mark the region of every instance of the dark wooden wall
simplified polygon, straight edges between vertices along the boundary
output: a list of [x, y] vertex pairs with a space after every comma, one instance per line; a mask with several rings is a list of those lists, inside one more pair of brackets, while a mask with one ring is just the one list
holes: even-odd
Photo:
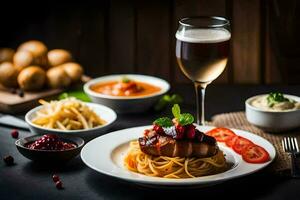
[[2, 21], [2, 29], [0, 33], [0, 46], [17, 47], [21, 42], [31, 39], [38, 39], [44, 41], [50, 49], [57, 48], [65, 48], [72, 52], [76, 60], [84, 66], [87, 74], [95, 77], [112, 73], [140, 73], [154, 75], [164, 78], [172, 82], [189, 82], [179, 70], [175, 58], [175, 34], [179, 19], [186, 16], [199, 15], [215, 15], [224, 16], [231, 20], [232, 28], [231, 53], [229, 64], [225, 71], [215, 82], [220, 83], [249, 83], [253, 84], [276, 83], [300, 83], [300, 68], [298, 61], [300, 54], [300, 40], [295, 33], [299, 30], [299, 15], [300, 7], [297, 0], [276, 0], [272, 1], [262, 0], [156, 0], [149, 1], [144, 0], [102, 0], [95, 3], [74, 3], [48, 2], [38, 7], [29, 5], [22, 5], [14, 8], [12, 14], [11, 9], [3, 10], [0, 14]]

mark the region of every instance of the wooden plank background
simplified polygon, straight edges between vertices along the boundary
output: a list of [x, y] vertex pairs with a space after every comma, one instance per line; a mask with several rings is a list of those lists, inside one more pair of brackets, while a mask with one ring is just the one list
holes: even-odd
[[3, 20], [0, 36], [0, 46], [16, 48], [20, 43], [30, 39], [37, 39], [46, 43], [49, 49], [58, 48], [65, 48], [72, 52], [76, 60], [84, 66], [86, 74], [94, 77], [114, 73], [140, 73], [158, 76], [168, 80], [172, 83], [190, 82], [184, 76], [177, 65], [175, 55], [175, 33], [178, 25], [178, 21], [181, 17], [200, 15], [212, 15], [223, 16], [230, 19], [232, 32], [230, 58], [227, 68], [215, 82], [219, 84], [230, 83], [247, 84], [300, 83], [300, 71], [299, 66], [300, 48], [292, 41], [300, 42], [296, 34], [299, 30], [299, 11], [300, 7], [295, 0], [262, 1], [258, 0], [166, 0], [162, 1], [158, 0], [149, 1], [145, 0], [101, 0], [96, 3], [50, 3], [43, 5], [43, 9], [39, 9], [28, 4], [15, 9], [13, 18], [8, 17], [10, 10], [3, 10], [0, 15]]

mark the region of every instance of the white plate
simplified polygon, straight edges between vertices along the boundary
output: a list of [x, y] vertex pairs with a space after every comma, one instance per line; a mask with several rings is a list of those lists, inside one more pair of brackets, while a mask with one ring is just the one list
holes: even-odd
[[[174, 186], [191, 185], [205, 186], [215, 184], [249, 174], [253, 173], [267, 166], [274, 160], [276, 153], [274, 146], [269, 142], [263, 138], [252, 133], [240, 130], [232, 129], [236, 134], [242, 136], [263, 147], [267, 150], [270, 155], [271, 161], [261, 164], [251, 164], [246, 162], [236, 153], [230, 148], [221, 143], [217, 145], [223, 150], [226, 155], [226, 161], [234, 163], [233, 167], [228, 171], [214, 175], [195, 178], [175, 179], [151, 177], [129, 171], [124, 167], [123, 160], [127, 153], [130, 141], [135, 140], [142, 136], [143, 131], [151, 126], [143, 126], [115, 131], [97, 138], [91, 141], [85, 145], [81, 152], [81, 157], [84, 163], [91, 168], [103, 174], [139, 184], [154, 186]], [[198, 129], [205, 132], [215, 127], [209, 126], [199, 126]]]

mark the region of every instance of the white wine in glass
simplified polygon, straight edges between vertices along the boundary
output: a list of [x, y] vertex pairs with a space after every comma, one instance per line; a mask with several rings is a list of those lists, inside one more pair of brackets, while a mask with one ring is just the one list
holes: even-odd
[[228, 61], [229, 49], [229, 41], [231, 37], [230, 28], [230, 24], [227, 19], [220, 17], [192, 17], [188, 18], [184, 18], [179, 21], [179, 27], [176, 33], [176, 57], [180, 68], [187, 77], [194, 82], [196, 93], [197, 115], [197, 123], [203, 125], [205, 124], [204, 104], [205, 90], [208, 84], [209, 84], [219, 76], [224, 70]]

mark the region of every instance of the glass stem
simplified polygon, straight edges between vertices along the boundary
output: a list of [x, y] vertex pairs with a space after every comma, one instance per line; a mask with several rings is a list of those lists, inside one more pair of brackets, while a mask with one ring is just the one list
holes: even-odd
[[197, 116], [197, 124], [201, 125], [205, 125], [205, 93], [206, 85], [203, 85], [195, 82], [194, 85], [195, 85], [196, 97]]

